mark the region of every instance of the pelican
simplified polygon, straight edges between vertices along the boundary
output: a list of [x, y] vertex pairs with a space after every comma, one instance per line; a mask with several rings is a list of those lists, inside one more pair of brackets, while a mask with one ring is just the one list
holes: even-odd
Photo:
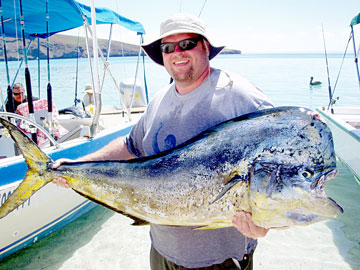
[[310, 80], [310, 85], [321, 85], [322, 83], [323, 82], [317, 81], [313, 81], [314, 77], [311, 77]]

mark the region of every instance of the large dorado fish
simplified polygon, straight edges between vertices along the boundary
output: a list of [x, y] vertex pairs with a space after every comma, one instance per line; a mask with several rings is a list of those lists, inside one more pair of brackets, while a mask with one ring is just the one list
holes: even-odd
[[255, 224], [267, 228], [277, 228], [309, 224], [338, 216], [343, 210], [335, 201], [327, 197], [323, 189], [326, 182], [337, 174], [332, 135], [327, 126], [307, 109], [295, 107], [281, 107], [248, 114], [222, 123], [173, 149], [153, 156], [126, 161], [82, 162], [63, 164], [57, 170], [52, 169], [52, 160], [46, 155], [27, 137], [13, 125], [5, 120], [1, 120], [24, 155], [28, 168], [23, 182], [0, 209], [0, 218], [5, 216], [31, 196], [35, 192], [58, 176], [63, 176], [74, 190], [86, 197], [123, 214], [151, 223], [169, 225], [197, 226], [201, 228], [215, 228], [232, 226], [232, 218], [236, 211], [244, 210], [251, 213]]

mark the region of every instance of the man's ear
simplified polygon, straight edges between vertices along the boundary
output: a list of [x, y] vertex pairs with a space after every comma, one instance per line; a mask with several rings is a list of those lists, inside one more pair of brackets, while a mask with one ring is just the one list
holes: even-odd
[[205, 40], [203, 40], [203, 45], [207, 54], [208, 58], [209, 56], [210, 53], [209, 52], [209, 43]]

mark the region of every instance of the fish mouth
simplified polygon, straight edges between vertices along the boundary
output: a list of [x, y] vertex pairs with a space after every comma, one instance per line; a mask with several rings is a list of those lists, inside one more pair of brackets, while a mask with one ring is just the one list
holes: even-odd
[[318, 215], [310, 213], [306, 213], [300, 210], [292, 210], [286, 212], [286, 215], [289, 219], [294, 220], [298, 223], [307, 224], [309, 224], [315, 221], [319, 221], [327, 218], [323, 217], [322, 217]]
[[[294, 221], [298, 224], [304, 224], [304, 225], [325, 220], [329, 218], [333, 218], [343, 213], [343, 208], [334, 200], [326, 195], [324, 188], [326, 183], [338, 175], [337, 169], [332, 169], [324, 174], [311, 184], [311, 189], [312, 197], [316, 201], [315, 205], [313, 201], [308, 210], [300, 209], [294, 209], [286, 211], [286, 216], [290, 219]], [[322, 206], [318, 210], [316, 205]]]
[[342, 213], [343, 213], [343, 209], [340, 205], [336, 203], [336, 201], [326, 195], [324, 188], [327, 182], [334, 178], [338, 175], [338, 170], [336, 169], [331, 169], [320, 177], [315, 181], [311, 184], [311, 188], [312, 194], [314, 198], [325, 199], [328, 210], [329, 211], [324, 211], [322, 216], [337, 216]]
[[328, 202], [326, 208], [321, 208], [323, 210], [325, 209], [325, 211], [314, 211], [316, 213], [309, 212], [303, 209], [295, 209], [286, 211], [286, 217], [294, 221], [298, 224], [304, 224], [302, 225], [310, 224], [321, 221], [326, 220], [329, 218], [334, 218], [343, 213], [343, 211], [342, 207], [337, 204], [334, 200], [329, 197], [326, 198]]
[[338, 175], [338, 170], [336, 169], [332, 169], [325, 173], [311, 184], [310, 189], [317, 194], [325, 194], [324, 191], [324, 187], [327, 182], [334, 178]]

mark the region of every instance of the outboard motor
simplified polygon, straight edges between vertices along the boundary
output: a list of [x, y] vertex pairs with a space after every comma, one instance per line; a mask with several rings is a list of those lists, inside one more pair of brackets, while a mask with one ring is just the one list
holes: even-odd
[[[124, 98], [124, 104], [128, 109], [130, 106], [131, 100], [133, 95], [134, 83], [135, 78], [129, 78], [122, 80], [120, 83], [120, 91]], [[140, 107], [144, 107], [147, 105], [146, 101], [146, 97], [144, 88], [140, 82], [136, 80], [135, 87], [135, 95], [133, 99], [132, 106], [132, 108]]]

